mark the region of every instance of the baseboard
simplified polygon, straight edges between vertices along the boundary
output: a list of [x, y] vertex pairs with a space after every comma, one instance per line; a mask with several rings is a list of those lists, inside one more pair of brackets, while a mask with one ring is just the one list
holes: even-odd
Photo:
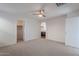
[[49, 40], [50, 40], [57, 43], [64, 44], [65, 46], [65, 42], [62, 42], [54, 40], [48, 39]]
[[15, 43], [11, 43], [5, 44], [0, 46], [0, 48], [9, 47], [9, 46], [17, 44], [17, 42], [13, 42]]
[[24, 40], [25, 42], [35, 40], [40, 39], [42, 38], [37, 38], [35, 39], [30, 39]]
[[65, 44], [65, 46], [73, 48], [79, 49], [79, 47], [76, 47], [69, 44]]

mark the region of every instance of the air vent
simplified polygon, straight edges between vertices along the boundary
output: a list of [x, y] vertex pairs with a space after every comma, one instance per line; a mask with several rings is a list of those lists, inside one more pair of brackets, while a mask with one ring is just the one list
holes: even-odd
[[65, 4], [66, 3], [56, 3], [57, 7], [59, 7]]

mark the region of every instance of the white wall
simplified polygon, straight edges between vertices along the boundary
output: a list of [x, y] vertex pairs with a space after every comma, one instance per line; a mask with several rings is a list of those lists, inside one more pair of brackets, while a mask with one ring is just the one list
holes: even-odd
[[47, 39], [48, 39], [61, 42], [65, 42], [65, 22], [66, 16], [64, 15], [62, 16], [60, 16], [55, 18], [51, 18], [46, 20], [47, 30]]
[[79, 48], [79, 11], [74, 11], [76, 12], [69, 13], [66, 20], [66, 31], [65, 29], [66, 33], [65, 37], [66, 37], [65, 41], [66, 45], [74, 47]]
[[[13, 44], [16, 44], [17, 40], [17, 21], [20, 17], [18, 14], [16, 15], [5, 13], [1, 13], [0, 16], [0, 47]], [[24, 40], [26, 41], [34, 39], [40, 38], [40, 20], [35, 19], [37, 20], [34, 19], [30, 19], [24, 18]]]
[[[20, 14], [11, 14], [3, 12], [1, 12], [0, 15], [0, 47], [3, 46], [14, 44], [16, 44], [17, 40], [17, 22], [21, 15], [18, 15]], [[22, 15], [23, 16], [25, 17], [23, 17], [24, 23], [24, 40], [26, 41], [34, 39], [40, 38], [40, 20], [35, 19], [37, 20], [33, 19], [27, 19], [25, 16], [26, 15]]]
[[36, 39], [40, 38], [40, 20], [36, 19], [29, 19], [25, 18], [25, 31], [24, 29], [25, 33], [24, 31], [25, 35], [24, 33], [25, 37], [25, 41], [29, 40]]
[[15, 44], [16, 42], [16, 23], [14, 18], [11, 18], [13, 17], [7, 14], [0, 14], [0, 47], [8, 45]]

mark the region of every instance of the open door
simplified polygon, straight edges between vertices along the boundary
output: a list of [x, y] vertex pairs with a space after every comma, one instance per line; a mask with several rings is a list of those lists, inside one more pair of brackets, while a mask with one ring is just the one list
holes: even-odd
[[24, 21], [22, 20], [18, 20], [17, 25], [17, 42], [22, 42], [23, 40], [23, 34], [24, 30], [23, 32], [24, 25]]

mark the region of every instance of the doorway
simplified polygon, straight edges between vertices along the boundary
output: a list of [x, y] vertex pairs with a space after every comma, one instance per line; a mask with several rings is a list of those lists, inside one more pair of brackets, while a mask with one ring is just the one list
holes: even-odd
[[17, 21], [17, 42], [21, 42], [24, 41], [23, 35], [24, 31], [24, 23], [23, 19], [21, 19]]
[[46, 38], [46, 22], [41, 22], [41, 38]]

